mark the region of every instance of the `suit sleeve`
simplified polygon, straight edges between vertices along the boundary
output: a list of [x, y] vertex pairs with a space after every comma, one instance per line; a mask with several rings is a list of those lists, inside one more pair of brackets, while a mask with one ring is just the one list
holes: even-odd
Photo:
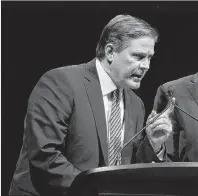
[[25, 123], [26, 140], [28, 148], [28, 155], [30, 166], [31, 176], [33, 184], [39, 193], [46, 195], [52, 194], [61, 195], [65, 194], [72, 181], [81, 171], [77, 170], [67, 158], [64, 151], [67, 144], [65, 143], [67, 135], [70, 118], [74, 107], [72, 89], [66, 77], [60, 71], [54, 70], [48, 72], [39, 80], [32, 93], [29, 100]]

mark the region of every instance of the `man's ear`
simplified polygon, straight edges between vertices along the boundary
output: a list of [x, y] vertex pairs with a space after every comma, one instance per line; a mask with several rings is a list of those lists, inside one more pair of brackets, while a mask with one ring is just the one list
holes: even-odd
[[109, 43], [105, 46], [105, 55], [109, 63], [110, 62], [111, 63], [113, 61], [114, 57], [114, 52], [115, 52], [113, 44]]

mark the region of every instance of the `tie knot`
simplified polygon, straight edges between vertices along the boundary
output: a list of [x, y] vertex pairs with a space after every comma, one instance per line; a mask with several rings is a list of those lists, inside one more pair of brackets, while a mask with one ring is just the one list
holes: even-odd
[[118, 100], [119, 100], [120, 91], [117, 87], [117, 89], [113, 91], [113, 99]]

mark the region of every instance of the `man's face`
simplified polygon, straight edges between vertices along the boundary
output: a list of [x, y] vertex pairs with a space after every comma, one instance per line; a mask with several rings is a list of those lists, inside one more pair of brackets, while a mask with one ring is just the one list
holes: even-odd
[[112, 79], [117, 85], [117, 86], [122, 87], [128, 86], [133, 89], [137, 89], [140, 87], [140, 83], [144, 76], [148, 70], [150, 65], [150, 60], [154, 53], [154, 48], [155, 42], [153, 38], [147, 37], [145, 37], [147, 36], [135, 39], [131, 39], [127, 48], [124, 49], [120, 52], [113, 52], [113, 58], [109, 68], [109, 74]]

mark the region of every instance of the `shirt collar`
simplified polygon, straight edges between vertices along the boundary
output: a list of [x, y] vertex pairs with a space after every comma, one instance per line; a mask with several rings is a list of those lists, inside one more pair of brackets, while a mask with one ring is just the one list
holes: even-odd
[[98, 61], [100, 60], [96, 58], [96, 67], [98, 74], [100, 83], [103, 96], [107, 95], [116, 89], [117, 89], [116, 85], [115, 84], [110, 77], [106, 72], [102, 66], [100, 61]]

